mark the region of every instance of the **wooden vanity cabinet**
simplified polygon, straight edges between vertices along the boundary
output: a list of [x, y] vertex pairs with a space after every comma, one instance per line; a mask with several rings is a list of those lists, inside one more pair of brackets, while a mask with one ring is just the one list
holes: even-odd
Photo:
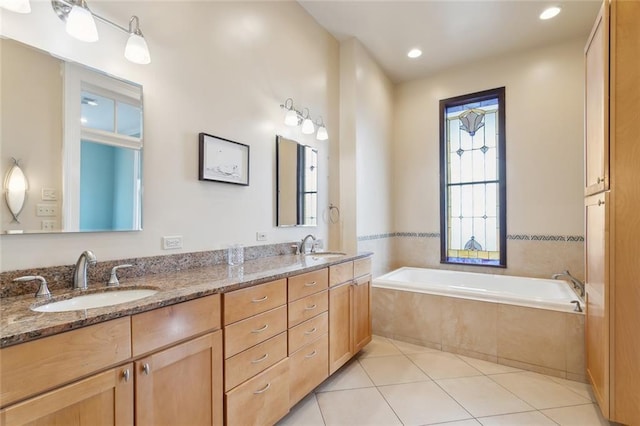
[[371, 259], [366, 258], [330, 266], [329, 315], [329, 374], [333, 374], [371, 340]]
[[640, 188], [638, 173], [640, 161], [640, 147], [637, 128], [638, 118], [637, 107], [640, 103], [640, 68], [637, 63], [640, 45], [640, 1], [605, 0], [590, 36], [585, 51], [586, 76], [585, 117], [586, 186], [585, 212], [586, 234], [585, 244], [586, 290], [587, 305], [586, 316], [586, 353], [587, 375], [593, 387], [598, 404], [604, 416], [615, 422], [632, 425], [640, 424], [640, 335], [636, 326], [640, 323], [640, 263], [638, 259]]
[[202, 425], [223, 425], [222, 386], [222, 340], [220, 328], [220, 295], [212, 295], [127, 317], [120, 318], [2, 349], [0, 354], [2, 393], [0, 420], [2, 425], [43, 424], [84, 425], [179, 424]]

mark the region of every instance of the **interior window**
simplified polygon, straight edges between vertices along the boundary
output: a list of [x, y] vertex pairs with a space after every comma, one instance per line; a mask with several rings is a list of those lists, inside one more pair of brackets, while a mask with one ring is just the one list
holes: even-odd
[[506, 267], [506, 190], [505, 167], [505, 120], [504, 105], [505, 87], [447, 99], [440, 101], [441, 176], [441, 262], [446, 263], [456, 263]]

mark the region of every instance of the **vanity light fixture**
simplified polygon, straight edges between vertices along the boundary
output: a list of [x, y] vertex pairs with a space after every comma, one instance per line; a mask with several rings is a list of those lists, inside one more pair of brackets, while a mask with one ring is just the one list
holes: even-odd
[[553, 18], [558, 15], [561, 11], [561, 8], [558, 6], [553, 6], [546, 9], [539, 15], [539, 19], [543, 20], [547, 20]]
[[24, 206], [26, 199], [26, 195], [28, 188], [28, 183], [25, 174], [19, 165], [19, 161], [12, 157], [13, 164], [7, 173], [4, 183], [5, 199], [7, 205], [13, 217], [13, 221], [19, 223], [18, 217]]
[[327, 140], [328, 138], [328, 133], [324, 124], [323, 120], [321, 116], [319, 116], [316, 122], [317, 127], [318, 129], [316, 135], [316, 139], [322, 141]]
[[295, 108], [292, 98], [287, 98], [284, 103], [279, 106], [286, 111], [284, 122], [285, 125], [294, 127], [302, 124], [301, 131], [304, 134], [313, 134], [316, 130], [317, 126], [316, 140], [328, 140], [328, 134], [321, 116], [314, 124], [314, 122], [308, 108], [298, 109]]
[[85, 0], [51, 0], [52, 6], [55, 12], [60, 19], [66, 22], [66, 30], [69, 35], [79, 40], [89, 42], [94, 42], [98, 40], [98, 34], [95, 22], [95, 18], [117, 29], [129, 34], [124, 54], [125, 58], [134, 63], [141, 64], [146, 64], [150, 63], [150, 53], [146, 42], [139, 26], [139, 18], [135, 15], [130, 18], [128, 28], [119, 25], [91, 11], [88, 6]]
[[0, 0], [0, 7], [7, 10], [18, 13], [27, 14], [31, 12], [30, 0]]

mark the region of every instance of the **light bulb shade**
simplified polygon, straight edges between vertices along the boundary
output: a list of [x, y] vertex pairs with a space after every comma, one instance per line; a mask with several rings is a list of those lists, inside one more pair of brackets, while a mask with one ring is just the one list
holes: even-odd
[[13, 12], [26, 14], [31, 12], [31, 8], [29, 0], [0, 0], [0, 7]]
[[125, 58], [134, 63], [141, 64], [148, 64], [151, 62], [150, 55], [147, 44], [143, 36], [133, 33], [131, 33], [128, 39], [125, 49]]
[[309, 118], [305, 118], [302, 123], [302, 128], [301, 130], [303, 134], [310, 134], [314, 133], [315, 129], [314, 125], [311, 119]]
[[298, 124], [298, 116], [295, 110], [293, 109], [289, 109], [291, 110], [288, 110], [285, 116], [285, 120], [284, 121], [285, 125], [290, 126], [297, 126]]
[[28, 183], [25, 174], [16, 162], [8, 172], [6, 176], [4, 184], [5, 188], [5, 199], [8, 207], [15, 221], [18, 222], [18, 216], [24, 206], [26, 198], [26, 194], [28, 187]]
[[74, 4], [66, 20], [66, 30], [69, 35], [79, 40], [87, 42], [94, 42], [98, 40], [98, 34], [94, 18], [90, 11], [86, 8]]
[[327, 140], [328, 138], [328, 134], [326, 129], [327, 128], [322, 125], [323, 126], [319, 126], [318, 131], [317, 129], [316, 139], [322, 141]]

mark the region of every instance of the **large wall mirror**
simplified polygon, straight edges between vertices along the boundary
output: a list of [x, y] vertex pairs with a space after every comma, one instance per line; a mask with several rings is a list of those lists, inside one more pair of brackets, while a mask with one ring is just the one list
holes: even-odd
[[73, 232], [130, 231], [142, 230], [142, 169], [143, 119], [142, 86], [122, 80], [72, 62], [62, 60], [48, 53], [9, 39], [0, 39], [1, 93], [1, 148], [0, 175], [4, 177], [12, 164], [12, 158], [17, 159], [28, 181], [26, 202], [16, 221], [3, 201], [0, 217], [2, 233]]
[[318, 151], [311, 147], [303, 145], [278, 135], [276, 141], [277, 185], [277, 226], [317, 226], [318, 175], [317, 163], [318, 159]]

